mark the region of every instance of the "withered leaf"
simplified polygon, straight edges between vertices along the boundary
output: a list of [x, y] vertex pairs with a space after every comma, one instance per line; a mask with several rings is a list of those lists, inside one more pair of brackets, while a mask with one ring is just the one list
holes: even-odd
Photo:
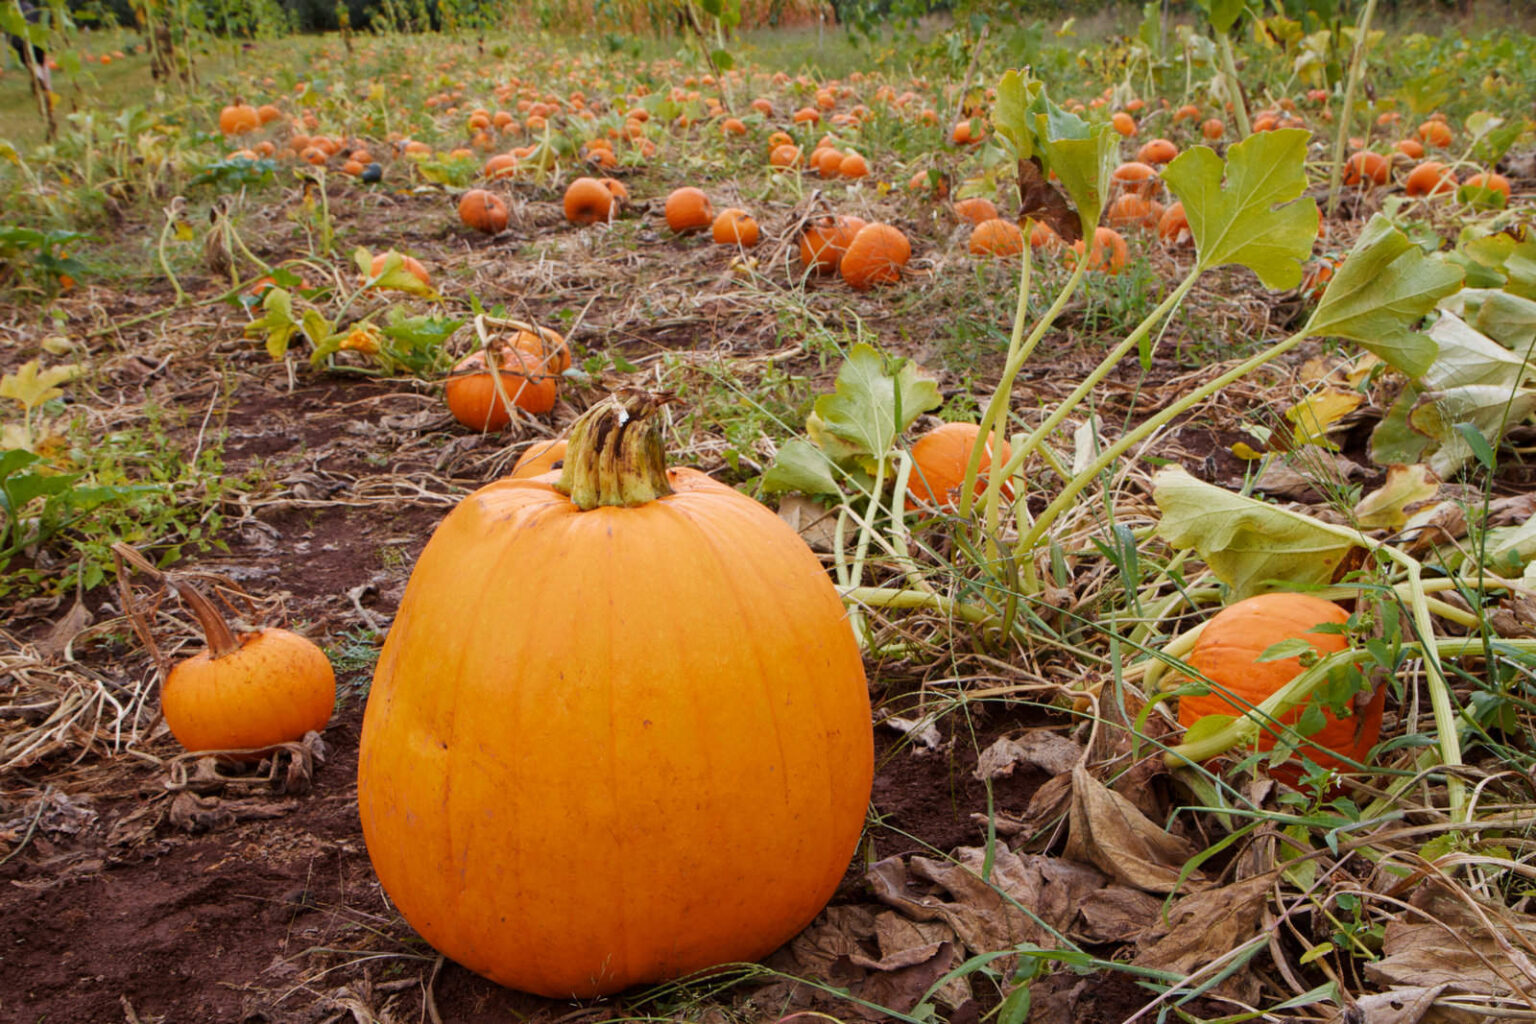
[[1479, 901], [1470, 907], [1471, 897], [1459, 897], [1438, 883], [1430, 882], [1416, 892], [1409, 903], [1421, 913], [1406, 911], [1394, 915], [1387, 925], [1383, 939], [1384, 958], [1365, 965], [1365, 973], [1371, 980], [1390, 985], [1420, 986], [1449, 985], [1458, 991], [1498, 995], [1527, 995], [1536, 990], [1536, 964], [1518, 947], [1536, 944], [1536, 917]]
[[1048, 729], [1028, 729], [1015, 739], [1001, 737], [980, 754], [974, 776], [980, 780], [1011, 776], [1017, 765], [1040, 768], [1054, 775], [1069, 772], [1082, 754], [1082, 747], [1055, 731]]
[[[1180, 887], [1179, 874], [1196, 851], [1186, 840], [1171, 834], [1149, 819], [1129, 801], [1095, 779], [1081, 763], [1073, 770], [1069, 836], [1065, 852], [1067, 857], [1092, 864], [1116, 880], [1150, 892], [1169, 893]], [[1206, 887], [1206, 881], [1197, 870], [1181, 884], [1186, 892]]]
[[1018, 162], [1018, 182], [1021, 201], [1019, 219], [1032, 218], [1047, 223], [1068, 245], [1083, 238], [1080, 219], [1063, 192], [1050, 183], [1038, 156]]
[[1078, 909], [1078, 921], [1072, 932], [1074, 938], [1091, 943], [1108, 943], [1129, 942], [1155, 924], [1162, 906], [1163, 899], [1138, 889], [1118, 884], [1114, 884], [1087, 895]]
[[1353, 1008], [1357, 1013], [1346, 1017], [1343, 1010], [1329, 1024], [1419, 1024], [1426, 1021], [1435, 1024], [1478, 1024], [1487, 1019], [1482, 1013], [1435, 1006], [1435, 1001], [1444, 995], [1453, 994], [1451, 986], [1442, 984], [1434, 986], [1415, 986], [1395, 987], [1388, 992], [1366, 994], [1359, 997]]
[[1135, 965], [1187, 974], [1229, 953], [1257, 934], [1262, 909], [1274, 879], [1273, 874], [1266, 874], [1184, 897], [1176, 902], [1168, 914], [1168, 927], [1158, 926], [1140, 937], [1141, 950], [1133, 961]]
[[[877, 898], [917, 921], [943, 921], [952, 927], [971, 954], [1004, 950], [1025, 942], [1048, 948], [1058, 945], [1057, 934], [1065, 933], [1084, 898], [1104, 885], [1105, 879], [1099, 872], [1083, 864], [1036, 855], [1020, 855], [1004, 847], [996, 847], [989, 880], [981, 878], [987, 854], [983, 848], [962, 847], [955, 850], [952, 861], [914, 856], [904, 865], [900, 858], [889, 858], [874, 865], [866, 876]], [[936, 884], [951, 896], [949, 901], [919, 892], [912, 881]]]

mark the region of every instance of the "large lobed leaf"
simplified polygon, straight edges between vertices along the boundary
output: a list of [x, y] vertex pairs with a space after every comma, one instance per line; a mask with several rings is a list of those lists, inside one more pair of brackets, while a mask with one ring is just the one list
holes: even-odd
[[1201, 482], [1179, 467], [1160, 470], [1154, 478], [1154, 500], [1163, 514], [1156, 533], [1174, 547], [1195, 549], [1208, 566], [1240, 599], [1264, 591], [1272, 580], [1299, 586], [1329, 584], [1334, 572], [1354, 544], [1331, 527], [1302, 515]]
[[942, 399], [936, 382], [919, 376], [914, 364], [905, 360], [891, 360], [868, 344], [860, 343], [851, 350], [839, 372], [833, 393], [823, 395], [816, 400], [814, 408], [826, 431], [877, 460], [885, 459], [894, 449], [896, 440], [918, 416], [939, 406]]
[[1411, 330], [1441, 299], [1460, 288], [1463, 270], [1437, 255], [1425, 254], [1383, 215], [1373, 216], [1343, 265], [1339, 268], [1304, 329], [1308, 335], [1345, 337], [1360, 342], [1364, 347], [1404, 373], [1415, 375], [1424, 374], [1435, 361], [1436, 347], [1434, 340]]
[[1237, 263], [1254, 271], [1266, 287], [1277, 290], [1297, 287], [1303, 278], [1302, 263], [1309, 257], [1318, 227], [1318, 211], [1313, 199], [1297, 201], [1308, 186], [1304, 167], [1309, 133], [1299, 128], [1258, 133], [1229, 149], [1226, 163], [1209, 147], [1199, 146], [1187, 150], [1168, 165], [1162, 177], [1184, 206], [1202, 269]]

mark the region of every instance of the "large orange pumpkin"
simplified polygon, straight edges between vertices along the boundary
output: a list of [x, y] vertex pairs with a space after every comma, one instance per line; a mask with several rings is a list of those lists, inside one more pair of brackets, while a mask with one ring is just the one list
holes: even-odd
[[761, 958], [805, 928], [835, 891], [861, 835], [873, 770], [869, 705], [861, 658], [841, 603], [817, 558], [779, 518], [751, 499], [695, 470], [666, 470], [650, 396], [633, 393], [601, 403], [574, 425], [561, 478], [501, 479], [470, 495], [441, 523], [417, 562], [376, 669], [362, 728], [357, 799], [370, 858], [390, 899], [421, 936], [446, 955], [501, 984], [552, 997], [591, 997], [729, 962]]
[[[1265, 650], [1282, 641], [1299, 638], [1308, 642], [1320, 657], [1346, 649], [1349, 640], [1341, 633], [1313, 632], [1321, 624], [1344, 624], [1349, 614], [1336, 604], [1307, 594], [1271, 593], [1248, 598], [1226, 607], [1206, 623], [1187, 661], [1214, 685], [1210, 694], [1181, 696], [1179, 700], [1179, 722], [1187, 728], [1208, 714], [1240, 715], [1265, 700], [1304, 669], [1298, 657], [1262, 663], [1258, 660]], [[1325, 726], [1300, 744], [1300, 752], [1323, 767], [1348, 768], [1338, 755], [1363, 762], [1380, 735], [1386, 689], [1379, 686], [1363, 710], [1341, 719], [1324, 707]], [[1271, 728], [1261, 730], [1258, 749], [1271, 750], [1277, 737]], [[1279, 716], [1279, 722], [1294, 724], [1307, 709], [1305, 703]], [[1275, 774], [1294, 783], [1300, 772], [1293, 766], [1282, 766]]]
[[496, 377], [512, 405], [531, 413], [547, 413], [554, 407], [558, 390], [558, 378], [534, 355], [525, 350], [504, 344], [496, 350], [497, 367], [494, 372], [488, 365], [485, 350], [472, 353], [459, 362], [445, 382], [445, 398], [450, 411], [459, 422], [469, 428], [486, 432], [500, 429], [511, 423], [512, 413], [497, 390]]

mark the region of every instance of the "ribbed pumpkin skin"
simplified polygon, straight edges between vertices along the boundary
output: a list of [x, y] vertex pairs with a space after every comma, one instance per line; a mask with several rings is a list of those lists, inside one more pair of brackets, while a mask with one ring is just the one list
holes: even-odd
[[[1286, 639], [1303, 638], [1322, 656], [1346, 649], [1347, 639], [1343, 634], [1308, 632], [1322, 623], [1344, 624], [1349, 615], [1337, 604], [1309, 595], [1276, 592], [1245, 599], [1222, 610], [1207, 623], [1188, 659], [1190, 665], [1234, 695], [1235, 701], [1214, 690], [1208, 695], [1179, 697], [1179, 722], [1185, 727], [1210, 714], [1239, 715], [1262, 702], [1303, 670], [1298, 657], [1270, 662], [1256, 661], [1266, 649]], [[1328, 750], [1361, 762], [1379, 738], [1386, 688], [1379, 686], [1365, 711], [1341, 720], [1325, 707], [1326, 727], [1306, 738], [1299, 751], [1323, 767], [1348, 768]], [[1295, 724], [1306, 707], [1301, 705], [1278, 717], [1285, 724]], [[1271, 750], [1276, 737], [1268, 731], [1260, 732], [1258, 749]], [[1294, 780], [1295, 772], [1281, 774]]]
[[324, 730], [335, 707], [334, 671], [324, 653], [312, 642], [286, 629], [270, 628], [240, 635], [240, 649], [217, 659], [205, 650], [175, 665], [164, 682], [161, 698], [162, 712], [175, 738], [186, 750], [259, 749], [301, 739], [306, 732]]
[[791, 938], [821, 910], [844, 874], [862, 829], [873, 771], [868, 695], [860, 655], [834, 588], [804, 543], [768, 509], [692, 470], [672, 470], [674, 494], [642, 506], [579, 511], [544, 478], [498, 480], [465, 499], [440, 525], [416, 566], [377, 667], [365, 714], [359, 763], [359, 808], [370, 857], [387, 893], [423, 938], [454, 960], [504, 985], [551, 997], [589, 997], [727, 962], [760, 958]]
[[[919, 502], [941, 507], [952, 503], [953, 497], [963, 483], [966, 468], [980, 431], [978, 424], [956, 422], [943, 424], [919, 438], [912, 446], [913, 468], [909, 477], [907, 508], [915, 508]], [[999, 440], [994, 453], [990, 439], [983, 454], [975, 486], [977, 497], [985, 492], [989, 474], [994, 467], [1000, 470], [1012, 455], [1006, 440]], [[1004, 480], [999, 490], [1005, 501], [1013, 498], [1011, 481]]]

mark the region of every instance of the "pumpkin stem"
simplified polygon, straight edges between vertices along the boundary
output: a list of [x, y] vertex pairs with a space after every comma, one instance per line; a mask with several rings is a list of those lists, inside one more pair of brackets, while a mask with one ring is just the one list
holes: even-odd
[[603, 506], [637, 507], [674, 492], [667, 479], [665, 451], [653, 416], [666, 401], [640, 389], [625, 389], [592, 406], [572, 427], [562, 473], [554, 488], [567, 495], [582, 512]]
[[185, 604], [189, 607], [204, 633], [210, 655], [215, 660], [236, 652], [240, 649], [239, 641], [214, 604], [193, 583], [167, 574], [164, 579], [174, 589]]

